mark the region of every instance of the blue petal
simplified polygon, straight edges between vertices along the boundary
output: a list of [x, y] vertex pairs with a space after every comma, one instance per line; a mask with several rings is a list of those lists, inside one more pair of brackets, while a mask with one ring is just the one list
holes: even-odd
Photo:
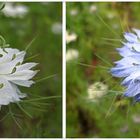
[[112, 75], [116, 77], [125, 77], [130, 75], [134, 70], [134, 68], [133, 67], [129, 68], [125, 68], [122, 67], [118, 68], [112, 68], [111, 71]]
[[133, 30], [138, 36], [140, 39], [140, 30], [134, 28]]
[[121, 56], [125, 57], [133, 55], [138, 54], [138, 52], [133, 52], [135, 51], [129, 50], [131, 49], [126, 46], [125, 46], [121, 48], [117, 48], [116, 50], [118, 51]]
[[131, 81], [136, 81], [134, 82], [139, 81], [140, 81], [140, 66], [135, 66], [133, 69], [133, 71], [129, 76], [125, 78], [121, 84], [125, 86], [128, 86], [129, 85]]
[[140, 52], [140, 42], [136, 41], [138, 42], [128, 42], [124, 44], [133, 51], [138, 52]]
[[132, 79], [128, 79], [126, 78], [122, 81], [121, 85], [128, 87], [131, 83], [132, 81]]
[[129, 58], [127, 59], [131, 58], [136, 62], [134, 63], [140, 64], [140, 54], [136, 54], [129, 56]]
[[127, 67], [131, 65], [131, 66], [135, 66], [133, 65], [137, 64], [135, 65], [140, 64], [140, 55], [134, 55], [126, 57], [125, 57], [118, 61], [114, 62], [116, 64], [122, 66], [126, 66]]
[[140, 93], [138, 93], [134, 98], [134, 102], [140, 102]]
[[132, 33], [127, 33], [127, 31], [124, 35], [125, 39], [130, 42], [136, 42], [137, 40], [137, 36], [136, 35]]
[[131, 82], [131, 83], [127, 89], [127, 90], [124, 94], [124, 96], [131, 97], [133, 97], [140, 93], [140, 82], [136, 82], [135, 84], [135, 82]]

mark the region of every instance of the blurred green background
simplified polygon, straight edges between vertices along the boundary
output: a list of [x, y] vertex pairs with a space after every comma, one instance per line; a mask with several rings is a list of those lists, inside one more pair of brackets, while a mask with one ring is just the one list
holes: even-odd
[[[122, 98], [122, 93], [124, 90], [122, 86], [120, 86], [120, 79], [112, 77], [108, 69], [104, 68], [105, 67], [110, 68], [114, 66], [113, 62], [118, 60], [121, 58], [117, 52], [116, 48], [122, 47], [121, 40], [124, 40], [123, 35], [124, 31], [132, 31], [131, 28], [136, 28], [140, 29], [140, 18], [139, 14], [140, 8], [140, 3], [112, 2], [94, 2], [96, 3], [88, 2], [81, 2], [73, 3], [75, 2], [67, 3], [67, 10], [66, 19], [67, 23], [66, 27], [69, 34], [65, 39], [71, 39], [71, 42], [67, 43], [67, 54], [71, 48], [72, 49], [76, 50], [79, 55], [78, 57], [71, 54], [71, 60], [67, 61], [67, 104], [67, 137], [90, 137], [107, 137], [111, 138], [112, 137], [119, 138], [123, 137], [127, 138], [132, 137], [140, 137], [140, 104], [138, 103], [132, 106], [132, 100], [130, 99]], [[88, 90], [89, 85], [97, 82], [101, 82], [108, 86], [107, 93], [96, 101], [94, 99], [89, 99]], [[76, 34], [77, 38], [72, 36], [72, 34]]]
[[[0, 27], [0, 33], [5, 39], [8, 44], [13, 48], [17, 48], [24, 51], [28, 44], [34, 39], [35, 39], [31, 46], [28, 49], [25, 61], [36, 62], [40, 64], [35, 68], [41, 71], [35, 76], [35, 80], [39, 79], [56, 74], [56, 75], [41, 82], [37, 83], [30, 88], [23, 88], [22, 92], [28, 93], [28, 99], [38, 98], [38, 96], [45, 97], [57, 96], [61, 96], [62, 90], [61, 72], [62, 52], [62, 26], [61, 28], [62, 20], [62, 7], [61, 3], [33, 2], [23, 3], [20, 2], [16, 3], [6, 3], [5, 7], [0, 13], [0, 20], [1, 18]], [[36, 105], [38, 105], [35, 101], [33, 104], [29, 103], [21, 103], [25, 111], [32, 115], [32, 118], [28, 117], [25, 113], [14, 104], [10, 104], [12, 111], [15, 115], [16, 119], [22, 128], [20, 129], [10, 115], [3, 119], [4, 115], [8, 112], [8, 106], [2, 106], [0, 116], [1, 120], [0, 125], [0, 137], [51, 137], [61, 137], [62, 126], [61, 128], [62, 118], [61, 114], [62, 112], [61, 101], [61, 97], [49, 99], [37, 101], [42, 103], [40, 108]]]

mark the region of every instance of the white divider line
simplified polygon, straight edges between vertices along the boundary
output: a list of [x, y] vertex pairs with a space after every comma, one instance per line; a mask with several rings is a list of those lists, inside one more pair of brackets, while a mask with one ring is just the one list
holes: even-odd
[[63, 131], [61, 132], [63, 132], [62, 136], [64, 137], [62, 138], [66, 138], [66, 3], [67, 2], [63, 1], [63, 7], [62, 9], [63, 13], [62, 11], [63, 17], [62, 15], [63, 19], [62, 17], [62, 23], [63, 37], [62, 36], [63, 48], [62, 46], [63, 50], [62, 48], [63, 52], [63, 69], [62, 73], [63, 77], [63, 87], [62, 85], [63, 89], [63, 95], [62, 93], [63, 98], [63, 102], [62, 106], [63, 112], [62, 110], [63, 114], [62, 116], [63, 128], [62, 126]]

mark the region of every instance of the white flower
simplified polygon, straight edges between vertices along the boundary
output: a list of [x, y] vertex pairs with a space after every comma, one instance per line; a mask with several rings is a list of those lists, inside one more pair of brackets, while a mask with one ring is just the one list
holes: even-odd
[[119, 131], [123, 133], [127, 133], [129, 130], [129, 128], [127, 124], [126, 124], [120, 128]]
[[73, 60], [78, 58], [79, 54], [79, 52], [75, 49], [68, 49], [66, 55], [66, 61], [68, 61]]
[[78, 14], [78, 10], [76, 9], [72, 9], [70, 12], [71, 17], [72, 16], [76, 16]]
[[74, 33], [69, 33], [67, 30], [66, 33], [66, 43], [69, 43], [75, 41], [77, 39], [77, 35]]
[[52, 32], [55, 34], [61, 34], [62, 32], [62, 24], [59, 22], [57, 22], [53, 24], [52, 27]]
[[119, 25], [118, 24], [114, 24], [111, 26], [115, 29], [118, 29], [119, 27]]
[[109, 19], [113, 19], [115, 17], [114, 13], [108, 13], [107, 16]]
[[91, 5], [89, 9], [89, 12], [92, 13], [96, 12], [97, 8], [97, 6], [95, 5]]
[[26, 97], [26, 94], [20, 92], [18, 86], [30, 87], [34, 82], [31, 80], [35, 75], [38, 72], [30, 69], [37, 65], [37, 63], [27, 63], [23, 64], [24, 57], [26, 53], [25, 51], [19, 51], [18, 49], [6, 48], [4, 49], [0, 48], [0, 106], [3, 105], [7, 105], [11, 102], [16, 102], [20, 101], [20, 98], [22, 98]]
[[2, 11], [6, 16], [13, 17], [23, 17], [28, 11], [27, 7], [22, 5], [14, 5], [11, 3], [6, 3], [6, 4], [3, 10]]
[[108, 86], [104, 84], [101, 82], [98, 82], [94, 83], [90, 85], [89, 86], [87, 91], [88, 93], [88, 98], [91, 99], [95, 100], [102, 97], [102, 96], [106, 94], [108, 90]]
[[140, 115], [138, 114], [134, 114], [132, 117], [133, 122], [136, 123], [140, 123]]

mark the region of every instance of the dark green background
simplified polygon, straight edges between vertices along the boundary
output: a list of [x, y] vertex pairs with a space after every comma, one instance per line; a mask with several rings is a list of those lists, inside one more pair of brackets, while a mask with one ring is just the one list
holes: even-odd
[[[124, 40], [123, 33], [130, 30], [134, 27], [140, 29], [140, 18], [139, 14], [140, 8], [140, 3], [112, 2], [100, 2], [96, 3], [88, 2], [81, 2], [73, 3], [75, 2], [67, 3], [67, 15], [66, 19], [67, 23], [67, 30], [71, 32], [75, 32], [78, 37], [76, 41], [71, 43], [67, 44], [67, 50], [71, 48], [77, 49], [79, 52], [79, 59], [67, 63], [67, 137], [90, 137], [103, 137], [108, 138], [114, 137], [119, 138], [123, 137], [127, 138], [132, 137], [140, 137], [140, 104], [132, 105], [131, 99], [122, 98], [120, 94], [115, 98], [114, 98], [118, 91], [123, 91], [123, 89], [120, 85], [120, 79], [111, 77], [111, 75], [108, 70], [98, 67], [100, 65], [112, 68], [111, 66], [101, 60], [97, 55], [101, 56], [102, 59], [112, 64], [113, 68], [113, 62], [119, 60], [120, 57], [115, 48], [123, 46], [118, 39]], [[108, 85], [109, 89], [116, 91], [115, 93], [110, 91], [96, 103], [88, 100], [88, 95], [87, 91], [88, 85], [98, 81], [102, 82]], [[96, 11], [91, 13], [89, 11], [91, 4], [97, 7]], [[74, 9], [79, 10], [77, 15], [73, 16], [69, 13]], [[88, 64], [90, 66], [82, 66], [78, 64], [79, 62], [84, 64]], [[138, 122], [134, 121], [134, 116], [137, 116]], [[109, 113], [108, 117], [105, 117], [108, 111]], [[115, 39], [114, 41], [109, 40], [111, 39]], [[113, 15], [112, 19], [110, 17]], [[103, 38], [107, 38], [106, 40]], [[113, 102], [111, 101], [116, 100]]]
[[[29, 49], [27, 53], [26, 58], [28, 58], [34, 55], [38, 54], [38, 56], [30, 59], [30, 61], [39, 63], [36, 69], [39, 69], [40, 71], [34, 79], [39, 79], [55, 74], [57, 75], [34, 85], [30, 88], [25, 88], [21, 91], [28, 93], [28, 96], [30, 99], [35, 98], [38, 96], [46, 97], [53, 96], [61, 96], [62, 90], [61, 91], [62, 83], [61, 74], [62, 52], [62, 37], [61, 33], [59, 34], [54, 34], [51, 29], [53, 24], [57, 22], [62, 22], [62, 7], [61, 3], [49, 3], [45, 4], [40, 2], [29, 2], [27, 3], [12, 3], [15, 5], [25, 5], [29, 10], [27, 14], [22, 18], [15, 17], [15, 18], [6, 16], [0, 11], [0, 34], [4, 37], [8, 44], [13, 48], [17, 48], [21, 50], [24, 50], [29, 42], [36, 37], [36, 39], [33, 43]], [[49, 105], [40, 107], [45, 111], [39, 111], [38, 108], [29, 104], [23, 104], [24, 109], [31, 114], [33, 118], [30, 118], [24, 113], [15, 105], [11, 104], [12, 109], [15, 114], [19, 114], [23, 116], [17, 117], [17, 119], [22, 127], [22, 129], [19, 128], [10, 116], [9, 116], [4, 120], [0, 122], [0, 137], [61, 137], [61, 133], [62, 128], [61, 123], [62, 118], [61, 113], [62, 113], [61, 104], [61, 97], [58, 98], [50, 99], [40, 102], [50, 103]], [[8, 106], [2, 106], [0, 113], [0, 119], [8, 112]]]

